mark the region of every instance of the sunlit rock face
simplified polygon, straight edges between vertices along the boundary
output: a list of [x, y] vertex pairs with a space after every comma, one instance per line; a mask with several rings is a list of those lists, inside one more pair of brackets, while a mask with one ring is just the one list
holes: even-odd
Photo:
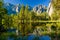
[[16, 12], [19, 12], [18, 7], [16, 7]]
[[52, 2], [50, 2], [47, 9], [47, 14], [48, 12], [49, 16], [51, 16], [53, 12], [53, 7], [51, 3]]
[[33, 10], [35, 13], [39, 14], [43, 12], [46, 12], [46, 9], [47, 7], [43, 5], [38, 5], [34, 7]]
[[17, 13], [20, 12], [21, 5], [19, 4], [18, 3], [15, 7], [15, 10]]

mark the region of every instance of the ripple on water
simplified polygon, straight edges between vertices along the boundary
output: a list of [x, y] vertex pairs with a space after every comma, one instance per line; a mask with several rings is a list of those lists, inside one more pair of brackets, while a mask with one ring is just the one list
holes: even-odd
[[[25, 36], [24, 35], [23, 40], [50, 40], [50, 37], [48, 36], [40, 36], [31, 35], [27, 36]], [[14, 40], [13, 36], [12, 38], [8, 37], [8, 40]], [[22, 37], [20, 37], [16, 40], [22, 40]]]

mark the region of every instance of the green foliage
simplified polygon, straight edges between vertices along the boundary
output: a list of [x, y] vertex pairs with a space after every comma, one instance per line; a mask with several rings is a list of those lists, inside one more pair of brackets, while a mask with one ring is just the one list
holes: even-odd
[[59, 17], [57, 13], [55, 12], [51, 15], [53, 21], [54, 20], [58, 20]]
[[25, 17], [26, 21], [30, 20], [30, 16], [31, 16], [28, 9], [29, 8], [27, 4], [25, 8], [25, 13], [24, 11], [25, 15]]
[[1, 3], [0, 1], [0, 7], [4, 6], [3, 5], [2, 1]]
[[59, 14], [60, 16], [60, 0], [52, 0], [52, 5], [54, 10], [51, 17], [52, 17], [52, 20], [59, 20], [60, 18]]
[[7, 14], [7, 10], [4, 8], [3, 7], [3, 2], [0, 2], [0, 32], [5, 31], [4, 29], [7, 27], [3, 25], [6, 23], [4, 22], [6, 18], [5, 18]]
[[60, 10], [60, 0], [52, 0], [52, 4], [53, 6], [56, 10]]
[[36, 20], [36, 12], [35, 14], [32, 10], [31, 15], [31, 20]]
[[21, 20], [23, 20], [25, 15], [24, 14], [25, 8], [23, 4], [20, 10], [19, 16]]
[[39, 20], [50, 20], [50, 19], [48, 15], [48, 13], [44, 12], [42, 13], [41, 13], [38, 15], [36, 15], [36, 19]]
[[[49, 15], [47, 14], [49, 13], [44, 12], [39, 14], [38, 16], [37, 13], [33, 12], [34, 11], [29, 11], [29, 9], [27, 8], [29, 8], [27, 4], [26, 7], [23, 5], [22, 6], [19, 13], [15, 14], [8, 15], [7, 12], [7, 10], [6, 9], [1, 7], [0, 10], [0, 20], [1, 18], [0, 23], [1, 28], [3, 26], [1, 26], [2, 24], [5, 29], [12, 28], [18, 29], [22, 34], [24, 37], [24, 35], [28, 35], [28, 33], [30, 33], [34, 31], [34, 29], [38, 27], [39, 25], [39, 27], [42, 31], [42, 32], [46, 31], [45, 32], [47, 31], [50, 32], [50, 30], [57, 32], [57, 28], [60, 29], [60, 27], [59, 23], [54, 24], [53, 22], [45, 22], [47, 23], [43, 22], [41, 23], [38, 21], [49, 21], [50, 19]], [[56, 20], [60, 18], [60, 16], [57, 15], [60, 15], [60, 14], [57, 13], [60, 13], [59, 11], [60, 11], [59, 9], [57, 12], [57, 9], [55, 10], [56, 12], [53, 13], [51, 17], [52, 17], [52, 20]], [[3, 5], [1, 1], [0, 6], [2, 6]], [[55, 4], [54, 4], [52, 5], [59, 6]], [[38, 25], [37, 27], [35, 26]], [[36, 23], [36, 21], [37, 21], [37, 22]], [[52, 23], [52, 24], [51, 25], [51, 23]]]

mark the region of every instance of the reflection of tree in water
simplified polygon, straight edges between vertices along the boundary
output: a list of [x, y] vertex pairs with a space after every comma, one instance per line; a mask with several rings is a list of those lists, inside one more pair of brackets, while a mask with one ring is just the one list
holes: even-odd
[[20, 31], [22, 32], [22, 35], [28, 35], [31, 31], [32, 27], [31, 29], [31, 23], [29, 22], [23, 22], [25, 21], [21, 22], [20, 26], [21, 25]]
[[33, 32], [33, 34], [37, 35], [41, 35], [41, 32], [43, 32], [47, 30], [46, 25], [45, 23], [38, 23], [40, 22], [36, 23], [37, 25], [36, 24]]

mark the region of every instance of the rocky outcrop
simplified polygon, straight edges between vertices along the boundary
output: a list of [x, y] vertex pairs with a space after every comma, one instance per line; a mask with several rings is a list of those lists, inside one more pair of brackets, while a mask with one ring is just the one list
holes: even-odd
[[47, 9], [47, 14], [48, 12], [49, 16], [51, 16], [54, 10], [51, 2], [50, 2]]
[[14, 14], [20, 11], [21, 6], [19, 5], [21, 4], [15, 5], [8, 3], [4, 3], [4, 6], [3, 7], [7, 9], [8, 13], [9, 14], [13, 13]]
[[38, 5], [34, 7], [33, 10], [35, 12], [38, 14], [43, 13], [41, 12], [46, 12], [47, 8], [46, 6], [42, 5]]

